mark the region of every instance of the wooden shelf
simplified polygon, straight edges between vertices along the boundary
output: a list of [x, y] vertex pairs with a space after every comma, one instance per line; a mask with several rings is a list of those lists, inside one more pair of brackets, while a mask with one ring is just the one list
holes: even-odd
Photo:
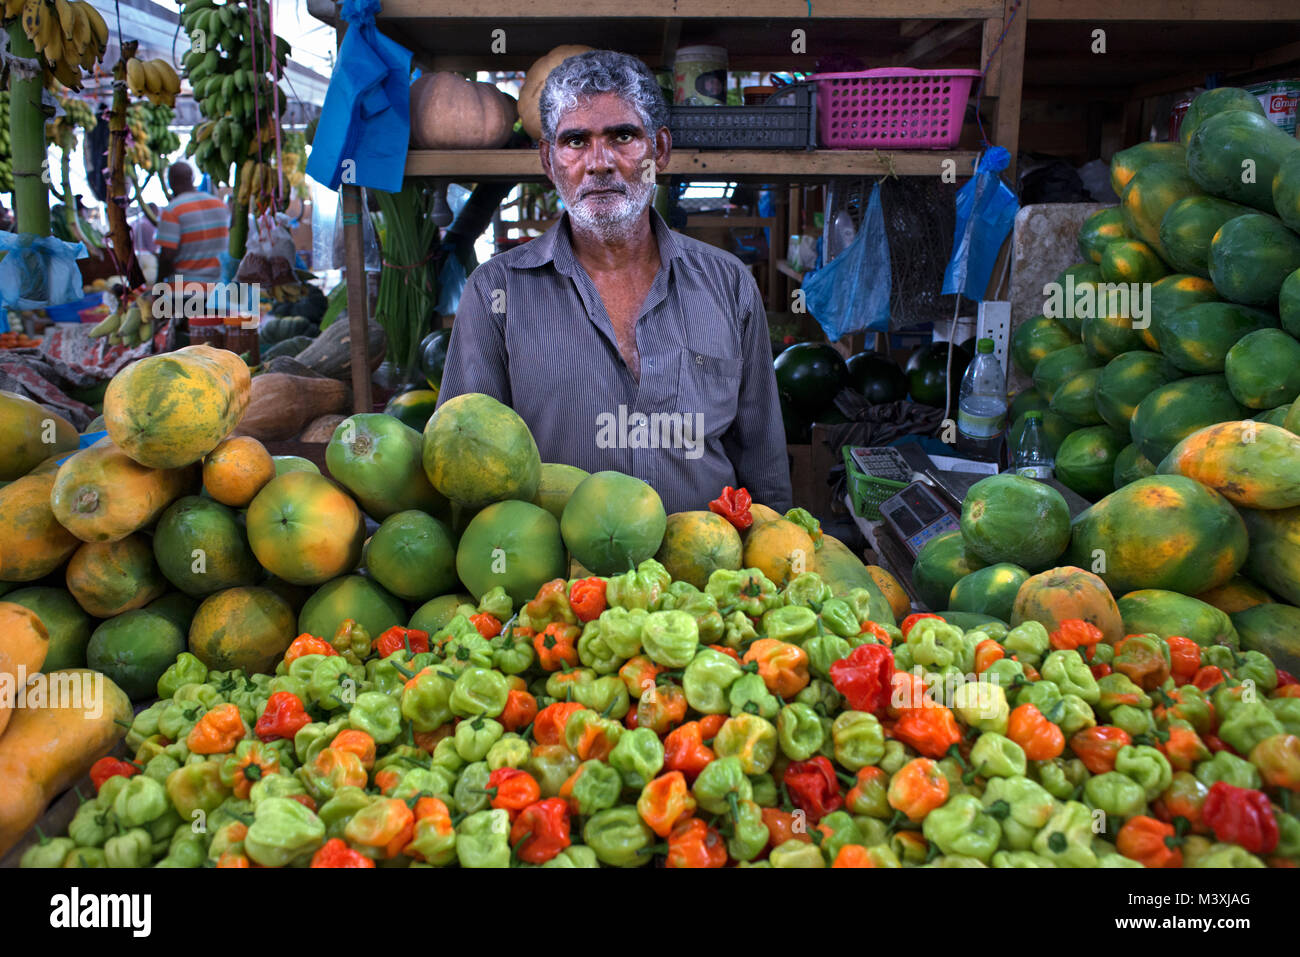
[[[975, 151], [877, 151], [829, 150], [803, 151], [724, 151], [674, 150], [664, 175], [709, 180], [779, 179], [793, 181], [814, 181], [836, 176], [879, 176], [892, 171], [901, 176], [938, 176], [946, 170], [945, 161], [953, 160], [957, 177], [969, 176], [978, 155]], [[498, 180], [546, 181], [536, 151], [518, 149], [510, 150], [409, 151], [405, 174], [475, 182]]]

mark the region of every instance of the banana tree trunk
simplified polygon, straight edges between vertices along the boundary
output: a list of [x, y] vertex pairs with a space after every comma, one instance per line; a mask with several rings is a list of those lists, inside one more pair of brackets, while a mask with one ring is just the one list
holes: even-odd
[[235, 176], [232, 186], [233, 200], [232, 204], [228, 251], [230, 256], [237, 260], [242, 258], [246, 249], [248, 234], [249, 207], [247, 202], [242, 203], [238, 200], [241, 195], [244, 175], [242, 164], [236, 163], [235, 168]]
[[[11, 73], [9, 115], [14, 187], [15, 226], [16, 232], [50, 236], [49, 179], [44, 131], [45, 115], [41, 107], [43, 77], [39, 74], [31, 80], [20, 80]], [[18, 18], [8, 26], [9, 45], [12, 55], [24, 58], [35, 58], [37, 54], [34, 44], [26, 35]]]
[[110, 139], [108, 159], [108, 201], [106, 205], [112, 249], [118, 268], [122, 270], [132, 289], [144, 283], [144, 277], [134, 253], [126, 216], [126, 207], [129, 201], [128, 186], [125, 171], [125, 156], [127, 131], [126, 114], [129, 99], [127, 89], [127, 63], [135, 55], [138, 45], [137, 41], [124, 41], [122, 45], [121, 55], [113, 70], [114, 92], [110, 121]]

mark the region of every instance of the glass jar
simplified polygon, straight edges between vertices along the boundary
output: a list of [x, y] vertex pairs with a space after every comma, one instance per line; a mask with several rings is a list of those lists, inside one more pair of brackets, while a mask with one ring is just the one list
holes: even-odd
[[256, 318], [239, 317], [227, 320], [224, 328], [225, 348], [240, 355], [245, 355], [248, 366], [260, 365], [260, 350], [259, 323]]
[[225, 327], [219, 317], [192, 317], [188, 319], [190, 345], [207, 345], [214, 348], [226, 348]]

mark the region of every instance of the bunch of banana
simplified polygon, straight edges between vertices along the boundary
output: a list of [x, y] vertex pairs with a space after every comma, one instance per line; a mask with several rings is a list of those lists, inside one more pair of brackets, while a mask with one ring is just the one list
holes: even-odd
[[129, 305], [120, 303], [107, 317], [88, 331], [87, 335], [92, 338], [100, 338], [107, 337], [110, 345], [140, 345], [152, 338], [154, 331], [152, 309], [146, 310], [138, 298]]
[[12, 151], [10, 145], [9, 112], [8, 108], [9, 96], [8, 90], [0, 86], [0, 193], [12, 192], [14, 188], [12, 173]]
[[74, 90], [80, 89], [82, 71], [92, 69], [96, 61], [102, 60], [109, 34], [107, 24], [97, 10], [84, 0], [2, 0], [4, 20], [21, 17], [24, 31], [51, 70], [53, 79]]
[[151, 103], [174, 106], [175, 98], [180, 91], [180, 79], [173, 67], [165, 60], [158, 58], [147, 60], [132, 58], [127, 63], [128, 87], [132, 93], [146, 97]]

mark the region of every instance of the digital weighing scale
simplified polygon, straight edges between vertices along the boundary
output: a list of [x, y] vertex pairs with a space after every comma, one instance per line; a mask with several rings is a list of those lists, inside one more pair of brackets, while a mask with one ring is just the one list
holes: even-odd
[[959, 528], [959, 513], [950, 498], [939, 489], [918, 481], [910, 484], [880, 505], [882, 520], [895, 539], [906, 548], [914, 559], [924, 545], [934, 537]]

